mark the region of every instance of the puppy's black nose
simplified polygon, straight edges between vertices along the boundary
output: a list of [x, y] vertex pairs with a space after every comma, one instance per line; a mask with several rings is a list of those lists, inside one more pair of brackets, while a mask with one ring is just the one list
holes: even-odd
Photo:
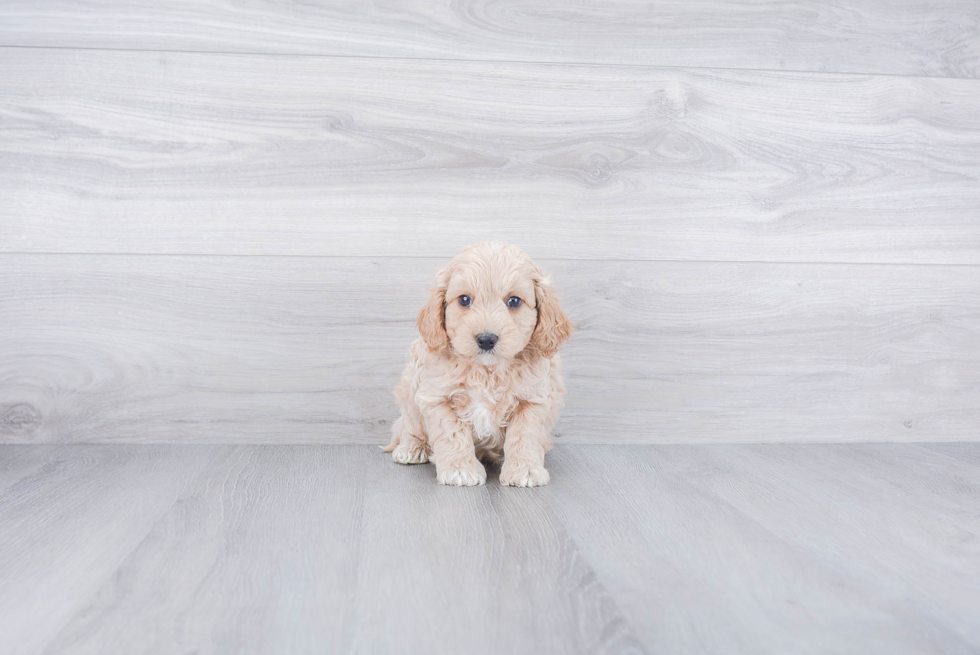
[[493, 349], [498, 340], [498, 336], [496, 334], [486, 333], [481, 333], [476, 336], [476, 340], [480, 348], [485, 351], [488, 351]]

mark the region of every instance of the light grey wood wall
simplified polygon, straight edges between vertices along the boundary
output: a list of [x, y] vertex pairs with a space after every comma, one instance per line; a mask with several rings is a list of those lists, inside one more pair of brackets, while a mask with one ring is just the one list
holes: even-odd
[[141, 3], [118, 0], [88, 0], [83, 6], [69, 0], [5, 0], [0, 10], [0, 41], [1, 45], [252, 53], [285, 53], [377, 57], [548, 62], [580, 62], [697, 67], [925, 75], [974, 78], [980, 76], [980, 15], [975, 0], [855, 0], [831, 3], [820, 0], [602, 0], [395, 0], [387, 2], [278, 2], [270, 0], [230, 3], [213, 0], [155, 0]]
[[202, 54], [6, 49], [0, 91], [6, 126], [0, 212], [10, 217], [0, 229], [2, 251], [49, 252], [451, 256], [468, 243], [494, 237], [519, 243], [541, 258], [980, 264], [980, 80], [619, 67]]
[[[10, 441], [358, 442], [383, 440], [395, 410], [390, 390], [398, 378], [408, 343], [416, 336], [414, 318], [438, 260], [408, 258], [210, 257], [98, 255], [7, 255], [0, 258], [0, 276], [7, 282], [0, 311], [5, 355], [0, 363], [0, 439]], [[564, 350], [569, 403], [557, 430], [566, 442], [631, 442], [947, 440], [970, 438], [980, 422], [980, 370], [971, 355], [980, 351], [980, 279], [971, 267], [541, 260], [553, 272], [580, 331]]]
[[850, 7], [781, 3], [556, 4], [399, 3], [388, 8], [260, 3], [233, 10], [214, 2], [137, 4], [110, 1], [87, 4], [7, 2], [0, 13], [0, 442], [380, 442], [397, 412], [390, 395], [433, 271], [466, 244], [491, 238], [516, 242], [551, 269], [579, 333], [565, 348], [569, 403], [557, 430], [567, 442], [971, 440], [980, 428], [980, 101], [978, 16], [974, 3], [853, 3]]

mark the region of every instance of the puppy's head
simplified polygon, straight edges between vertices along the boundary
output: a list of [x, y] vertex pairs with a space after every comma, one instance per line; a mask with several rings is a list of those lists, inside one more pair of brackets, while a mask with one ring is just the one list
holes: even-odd
[[572, 326], [551, 289], [547, 277], [525, 252], [514, 246], [498, 242], [487, 242], [467, 248], [445, 268], [439, 271], [429, 300], [419, 313], [418, 322], [419, 330], [430, 351], [453, 353], [457, 356], [476, 360], [488, 365], [511, 359], [526, 349], [533, 349], [545, 358], [553, 357], [562, 343], [571, 336]]

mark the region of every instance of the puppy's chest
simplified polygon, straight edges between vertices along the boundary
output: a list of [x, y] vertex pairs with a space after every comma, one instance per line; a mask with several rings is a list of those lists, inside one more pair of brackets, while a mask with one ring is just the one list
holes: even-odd
[[457, 414], [460, 418], [472, 425], [475, 436], [482, 440], [498, 436], [519, 402], [513, 395], [504, 393], [494, 394], [493, 390], [477, 389], [466, 389], [461, 393], [456, 395], [453, 404]]

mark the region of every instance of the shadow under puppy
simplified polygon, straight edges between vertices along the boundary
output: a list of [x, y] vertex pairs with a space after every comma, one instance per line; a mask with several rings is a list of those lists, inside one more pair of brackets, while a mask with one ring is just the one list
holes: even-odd
[[521, 248], [499, 242], [486, 242], [467, 248], [436, 274], [436, 284], [417, 321], [421, 337], [412, 343], [406, 366], [395, 392], [402, 416], [394, 423], [392, 441], [385, 449], [400, 464], [435, 462], [438, 483], [468, 487], [485, 483], [487, 473], [480, 459], [501, 463], [500, 483], [528, 488], [549, 483], [549, 473], [544, 467], [545, 452], [551, 447], [550, 433], [563, 403], [564, 388], [561, 380], [559, 348], [572, 334], [572, 326], [550, 287], [549, 279]]

